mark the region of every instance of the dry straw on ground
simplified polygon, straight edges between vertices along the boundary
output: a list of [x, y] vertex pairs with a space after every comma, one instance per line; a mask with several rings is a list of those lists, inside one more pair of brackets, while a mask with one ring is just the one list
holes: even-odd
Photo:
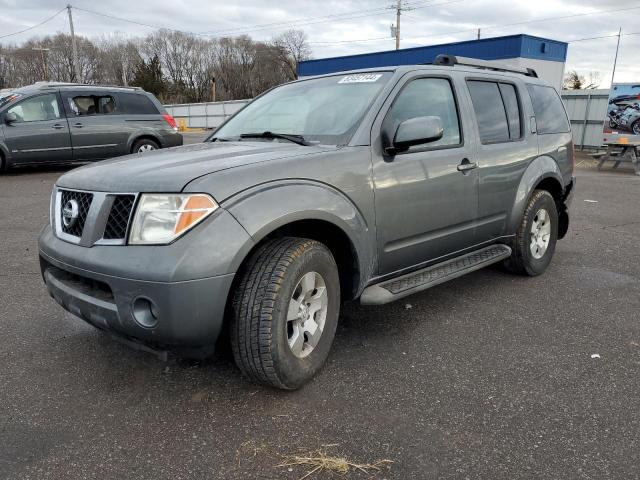
[[310, 469], [298, 480], [303, 480], [320, 473], [325, 472], [330, 472], [345, 475], [352, 471], [360, 471], [369, 475], [373, 471], [380, 471], [380, 467], [394, 462], [390, 460], [380, 460], [373, 463], [359, 464], [342, 457], [331, 456], [324, 452], [320, 451], [307, 455], [297, 454], [284, 456], [284, 461], [276, 466], [279, 467], [286, 467], [303, 466]]

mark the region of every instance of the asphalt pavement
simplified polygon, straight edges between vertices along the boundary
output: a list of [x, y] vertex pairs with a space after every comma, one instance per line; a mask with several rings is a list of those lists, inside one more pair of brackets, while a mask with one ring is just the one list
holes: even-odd
[[[290, 454], [310, 455], [321, 452], [362, 464], [390, 459], [376, 472], [349, 471], [346, 478], [431, 479], [628, 479], [640, 477], [640, 176], [580, 169], [570, 228], [546, 274], [533, 279], [509, 275], [497, 268], [488, 268], [396, 303], [380, 307], [344, 306], [329, 363], [312, 382], [297, 392], [280, 392], [254, 385], [241, 376], [227, 352], [199, 364], [171, 357], [166, 363], [147, 353], [131, 350], [65, 312], [48, 296], [39, 273], [36, 240], [40, 228], [47, 222], [50, 191], [56, 179], [70, 167], [17, 169], [0, 178], [0, 479], [300, 479], [311, 467], [279, 467]], [[334, 478], [325, 472], [307, 478]]]

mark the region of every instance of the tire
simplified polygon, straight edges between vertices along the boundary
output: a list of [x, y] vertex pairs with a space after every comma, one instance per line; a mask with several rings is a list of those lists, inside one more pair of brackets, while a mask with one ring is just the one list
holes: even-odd
[[631, 125], [631, 129], [632, 133], [636, 135], [640, 135], [640, 119], [638, 120], [637, 120]]
[[[326, 246], [314, 240], [287, 237], [267, 242], [254, 253], [239, 274], [239, 280], [232, 301], [230, 333], [231, 344], [235, 362], [244, 375], [252, 380], [275, 388], [291, 390], [298, 388], [310, 380], [323, 365], [328, 355], [336, 330], [340, 306], [340, 287], [338, 271], [334, 258]], [[313, 322], [317, 327], [316, 331], [322, 331], [318, 337], [311, 336], [309, 329]], [[304, 300], [297, 309], [297, 300]], [[311, 295], [303, 298], [305, 290]], [[300, 313], [300, 318], [294, 316], [296, 312]], [[313, 277], [313, 288], [309, 289]], [[307, 319], [303, 326], [302, 318]]]
[[[544, 272], [550, 263], [554, 253], [558, 234], [558, 214], [555, 200], [549, 192], [542, 190], [535, 190], [531, 196], [525, 210], [514, 241], [512, 255], [503, 263], [510, 272], [531, 276], [537, 276]], [[536, 233], [538, 241], [532, 244], [534, 223], [540, 228]], [[548, 239], [545, 245], [544, 239], [548, 234]], [[546, 212], [546, 222], [545, 214], [540, 212]]]
[[144, 138], [146, 139], [141, 139], [136, 141], [133, 145], [131, 153], [143, 153], [147, 151], [156, 150], [160, 148], [157, 142], [153, 140]]

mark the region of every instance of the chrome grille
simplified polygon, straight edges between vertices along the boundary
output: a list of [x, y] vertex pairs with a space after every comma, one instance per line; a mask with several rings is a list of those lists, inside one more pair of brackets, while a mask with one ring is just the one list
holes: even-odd
[[109, 214], [104, 233], [103, 238], [107, 240], [125, 239], [135, 199], [135, 195], [118, 195], [115, 198]]
[[[63, 232], [74, 237], [82, 237], [82, 235], [87, 217], [93, 198], [93, 193], [65, 190], [61, 190], [61, 197], [59, 214], [61, 219], [60, 224]], [[68, 226], [63, 222], [63, 211], [66, 205], [73, 200], [78, 204], [78, 215], [76, 220]]]

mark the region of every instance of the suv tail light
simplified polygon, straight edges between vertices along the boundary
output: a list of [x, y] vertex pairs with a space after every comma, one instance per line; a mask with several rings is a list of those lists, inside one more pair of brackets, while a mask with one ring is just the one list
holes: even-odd
[[178, 131], [178, 127], [174, 118], [169, 114], [166, 114], [166, 113], [162, 115], [164, 119], [169, 125], [173, 130]]

